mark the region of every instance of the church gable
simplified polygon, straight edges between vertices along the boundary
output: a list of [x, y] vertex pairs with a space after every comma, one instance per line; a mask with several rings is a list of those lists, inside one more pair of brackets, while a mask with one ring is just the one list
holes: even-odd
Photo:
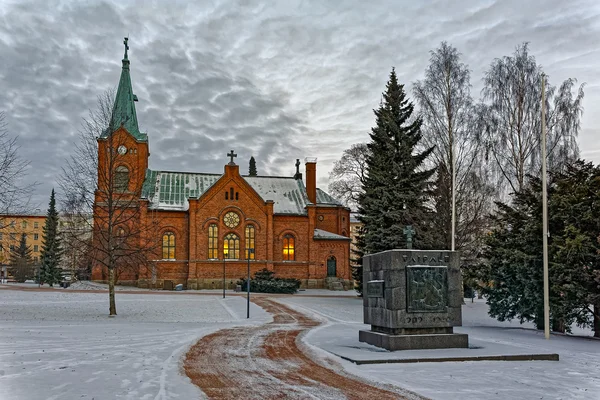
[[224, 203], [232, 202], [236, 203], [243, 199], [244, 204], [252, 203], [261, 208], [265, 205], [265, 199], [260, 196], [249, 183], [244, 180], [239, 174], [237, 165], [228, 164], [226, 168], [225, 174], [220, 177], [216, 182], [197, 198], [203, 203], [209, 202], [215, 199], [220, 203]]

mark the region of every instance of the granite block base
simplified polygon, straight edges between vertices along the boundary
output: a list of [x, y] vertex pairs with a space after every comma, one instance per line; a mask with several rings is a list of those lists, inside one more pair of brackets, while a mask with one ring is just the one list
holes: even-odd
[[361, 330], [359, 333], [359, 341], [392, 351], [399, 350], [441, 349], [448, 348], [468, 348], [468, 335], [455, 333], [449, 334], [396, 335], [393, 335], [371, 331]]

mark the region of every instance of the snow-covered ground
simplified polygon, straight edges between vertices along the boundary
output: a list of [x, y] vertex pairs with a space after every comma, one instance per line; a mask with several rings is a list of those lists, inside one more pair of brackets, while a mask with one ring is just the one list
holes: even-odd
[[[522, 361], [518, 362], [496, 361], [449, 362], [439, 363], [357, 365], [331, 355], [342, 351], [357, 358], [394, 358], [393, 353], [358, 342], [358, 330], [370, 328], [362, 323], [362, 299], [287, 297], [276, 300], [296, 309], [319, 317], [328, 322], [308, 333], [303, 339], [321, 356], [337, 360], [347, 372], [369, 379], [396, 385], [434, 399], [600, 399], [600, 341], [578, 337], [552, 336], [550, 341], [544, 340], [543, 333], [530, 329], [531, 325], [521, 325], [517, 322], [499, 322], [487, 316], [487, 305], [481, 300], [463, 306], [463, 327], [457, 328], [455, 332], [468, 333], [471, 341], [491, 352], [506, 351], [517, 353], [558, 353], [561, 361]], [[590, 335], [590, 331], [578, 329], [575, 333]], [[459, 351], [469, 355], [469, 349]], [[428, 350], [439, 354], [444, 351]]]
[[243, 297], [228, 297], [224, 299], [214, 296], [141, 294], [117, 294], [117, 317], [107, 318], [108, 296], [104, 293], [74, 293], [67, 290], [34, 292], [0, 290], [0, 400], [77, 399], [157, 399], [195, 399], [203, 397], [200, 391], [180, 370], [182, 357], [188, 348], [201, 337], [219, 329], [246, 324], [261, 324], [271, 320], [270, 316], [257, 306], [251, 304], [251, 320], [246, 320], [246, 303]]
[[[202, 394], [181, 371], [182, 358], [188, 348], [201, 337], [220, 329], [247, 324], [260, 324], [270, 321], [272, 317], [253, 304], [250, 321], [245, 319], [245, 298], [229, 296], [224, 301], [217, 293], [202, 296], [190, 293], [117, 293], [118, 317], [107, 318], [107, 294], [64, 290], [46, 291], [24, 291], [0, 290], [0, 400], [75, 399], [202, 399]], [[325, 324], [310, 331], [303, 339], [318, 355], [335, 360], [348, 372], [367, 379], [395, 385], [435, 399], [600, 399], [600, 341], [575, 337], [554, 336], [547, 342], [537, 330], [525, 329], [517, 322], [500, 323], [487, 316], [487, 306], [482, 302], [468, 303], [463, 307], [464, 326], [456, 330], [469, 334], [472, 342], [493, 349], [517, 349], [529, 353], [559, 353], [560, 361], [505, 362], [499, 361], [356, 365], [330, 354], [339, 350], [377, 356], [389, 356], [384, 351], [358, 342], [358, 330], [370, 328], [362, 323], [362, 300], [345, 293], [342, 297], [323, 296], [322, 291], [307, 291], [298, 296], [276, 296], [277, 301], [324, 320]], [[577, 334], [589, 335], [590, 331], [578, 330]]]

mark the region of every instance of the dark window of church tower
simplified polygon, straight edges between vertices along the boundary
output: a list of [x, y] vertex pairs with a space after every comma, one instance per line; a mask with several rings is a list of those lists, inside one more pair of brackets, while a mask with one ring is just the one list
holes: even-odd
[[166, 232], [163, 234], [162, 245], [163, 259], [175, 259], [175, 236], [173, 232]]
[[226, 235], [224, 239], [224, 250], [223, 248], [225, 258], [230, 259], [239, 259], [239, 255], [240, 247], [239, 238], [235, 233], [231, 233]]
[[225, 200], [228, 200], [228, 193], [226, 190], [225, 195]]
[[218, 228], [216, 224], [212, 224], [209, 226], [208, 245], [208, 258], [211, 259], [217, 259], [218, 257]]
[[286, 234], [283, 238], [283, 260], [287, 261], [291, 261], [295, 260], [295, 241], [294, 236], [290, 235], [291, 234]]
[[237, 191], [235, 194], [235, 199], [238, 200], [239, 200], [239, 194]]
[[230, 188], [230, 199], [233, 200], [234, 198], [234, 189], [232, 188]]
[[114, 179], [114, 189], [118, 191], [123, 192], [128, 189], [129, 181], [129, 170], [124, 166], [118, 166], [116, 169]]
[[[255, 259], [255, 227], [252, 225], [248, 225], [247, 227], [246, 225], [245, 236], [246, 247], [245, 254], [245, 259], [247, 259], [250, 254], [250, 259]], [[249, 254], [249, 249], [250, 249], [254, 250]]]

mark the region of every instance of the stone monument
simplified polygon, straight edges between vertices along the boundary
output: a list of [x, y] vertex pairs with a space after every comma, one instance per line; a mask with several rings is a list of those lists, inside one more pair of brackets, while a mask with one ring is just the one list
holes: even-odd
[[359, 332], [359, 340], [389, 350], [468, 348], [468, 335], [453, 333], [453, 327], [462, 325], [461, 303], [461, 281], [459, 265], [459, 253], [451, 251], [408, 250], [391, 250], [365, 256], [363, 260], [363, 281], [365, 289], [363, 293], [364, 322], [371, 325], [371, 331], [363, 330]]

